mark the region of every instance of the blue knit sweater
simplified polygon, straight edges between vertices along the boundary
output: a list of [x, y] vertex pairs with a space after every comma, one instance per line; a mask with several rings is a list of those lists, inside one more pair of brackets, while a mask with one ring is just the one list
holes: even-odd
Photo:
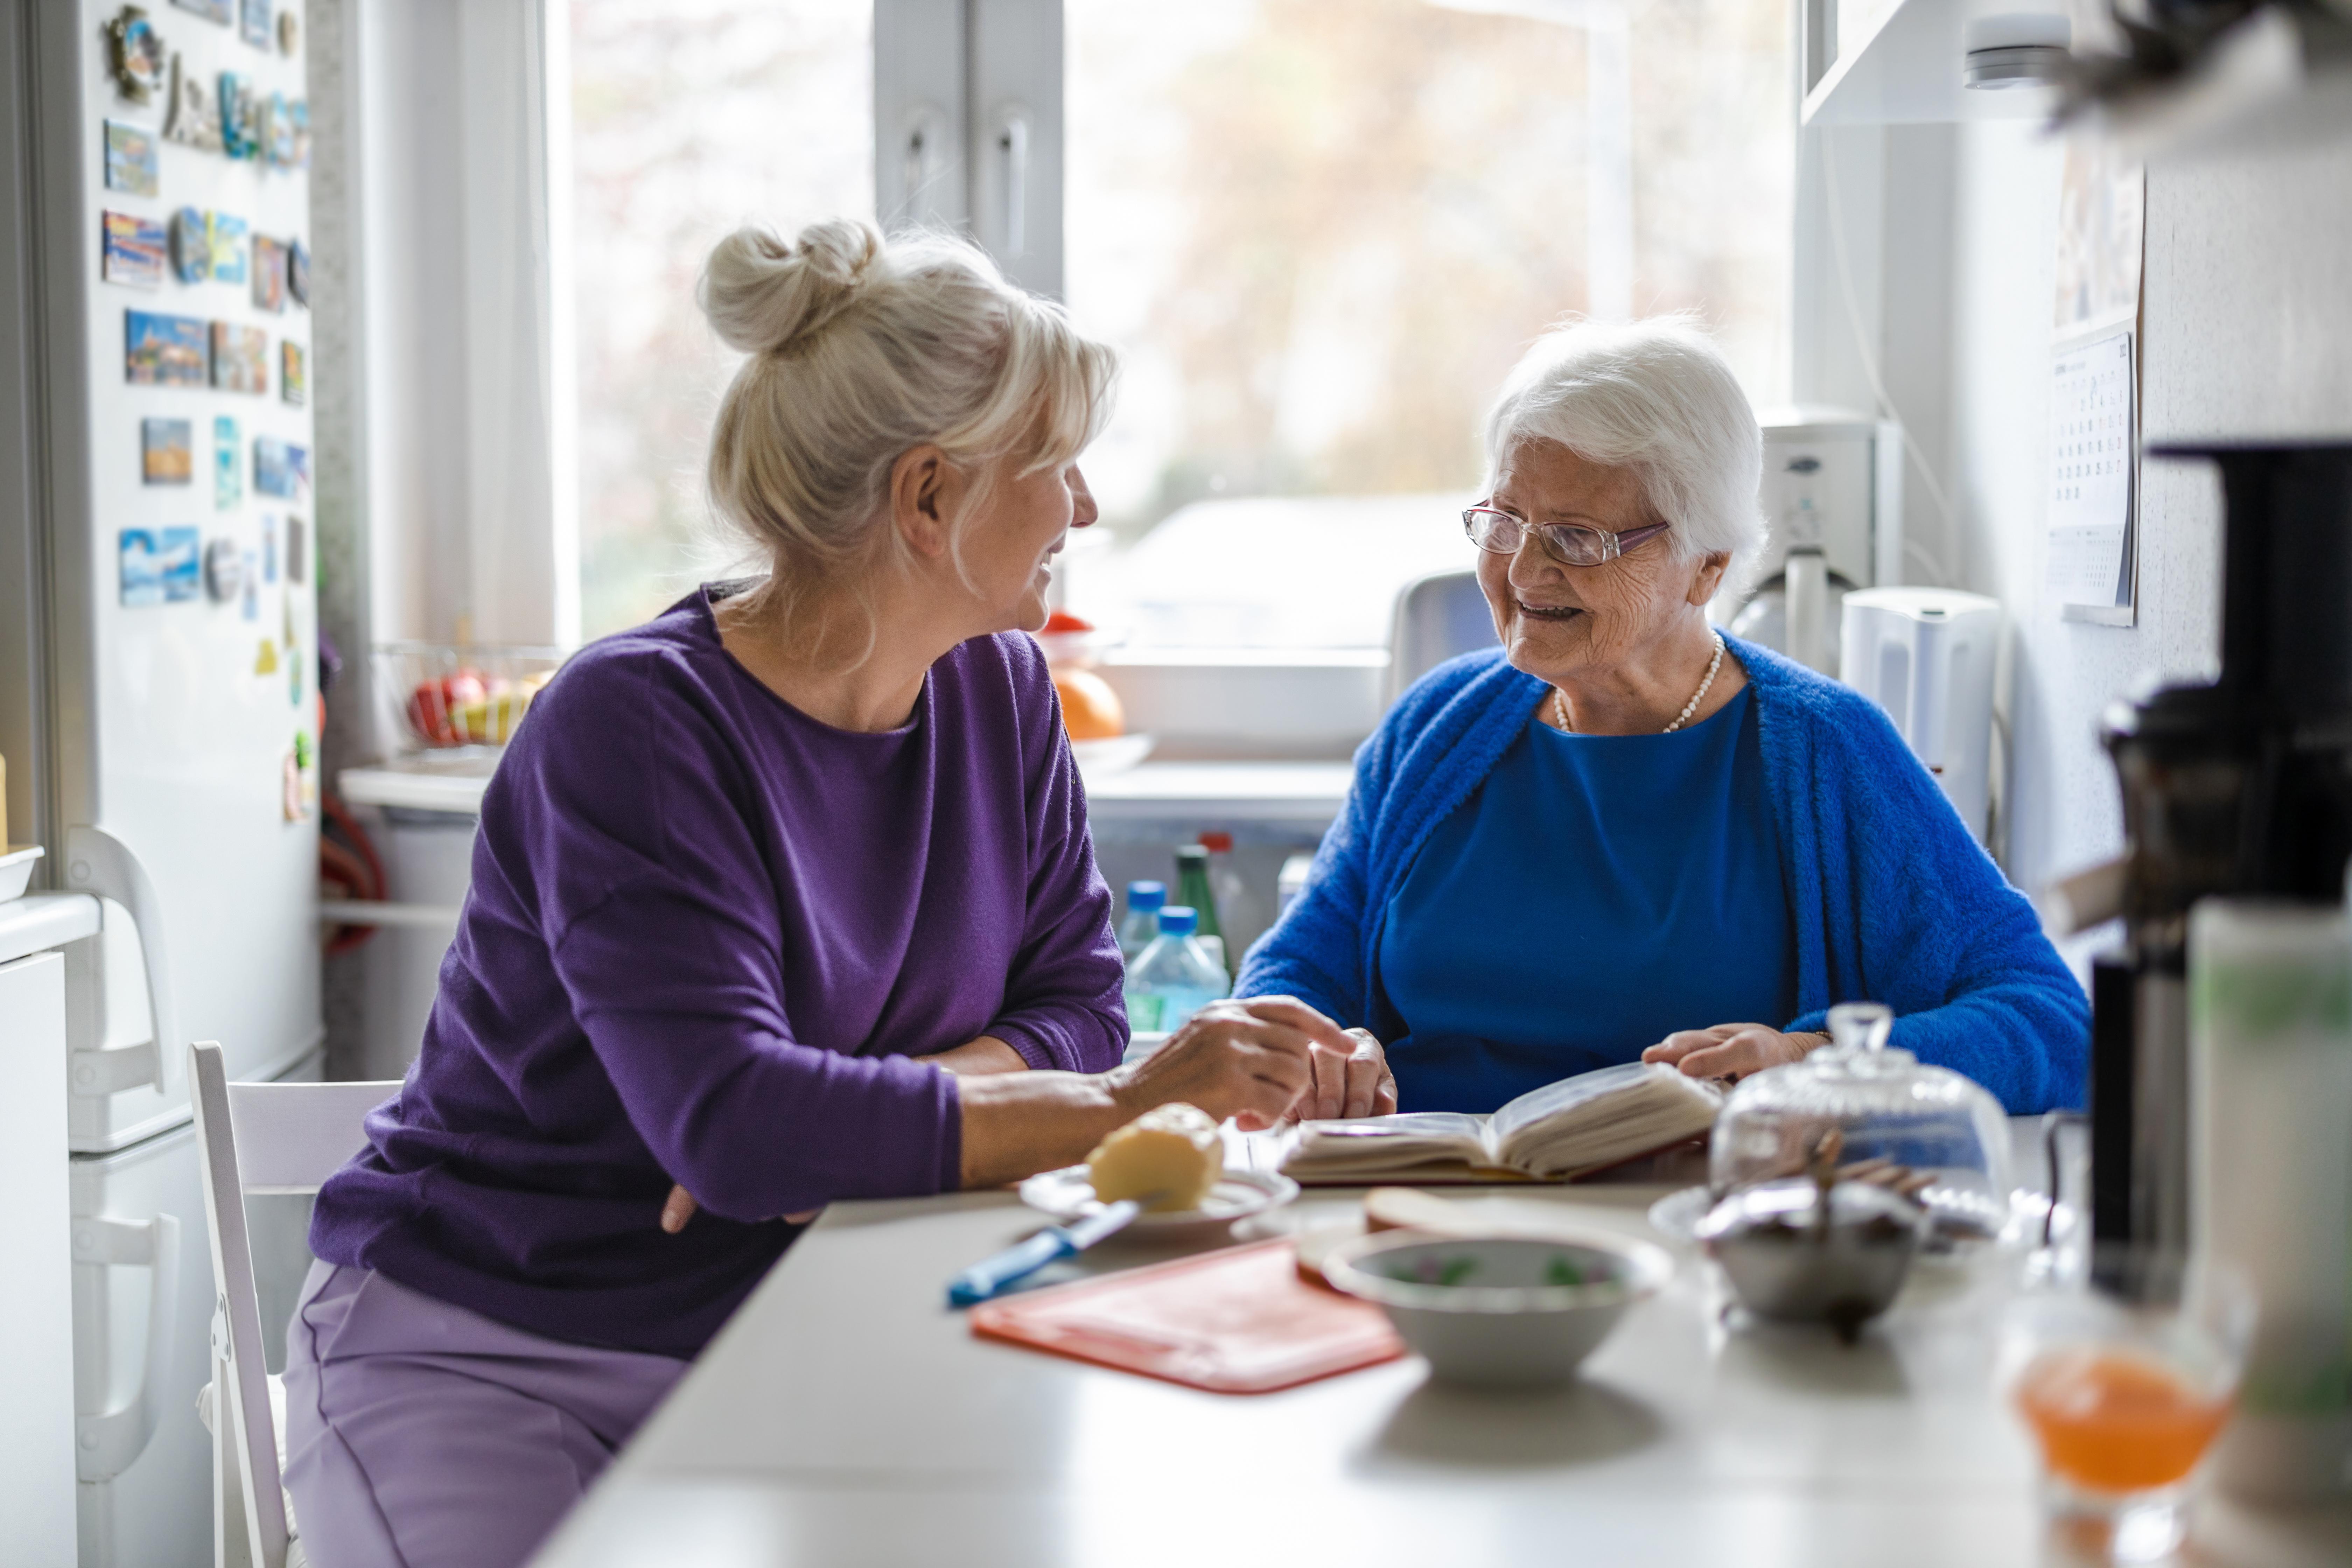
[[[1884, 713], [1862, 695], [1762, 648], [1727, 637], [1754, 686], [1767, 786], [1780, 831], [1796, 943], [1799, 1016], [1783, 1026], [1790, 1032], [1822, 1029], [1833, 1002], [1882, 1000], [1898, 1015], [1891, 1043], [1975, 1079], [2016, 1115], [2081, 1105], [2088, 1043], [2088, 1002], [2047, 940], [2027, 900], [2011, 887]], [[1393, 895], [1436, 823], [1468, 800], [1532, 716], [1545, 686], [1489, 650], [1443, 664], [1406, 693], [1357, 754], [1355, 778], [1341, 815], [1324, 837], [1304, 891], [1244, 961], [1235, 994], [1288, 994], [1387, 1041], [1404, 1032], [1377, 972], [1382, 924]], [[1691, 1028], [1729, 1021], [1693, 1017]]]

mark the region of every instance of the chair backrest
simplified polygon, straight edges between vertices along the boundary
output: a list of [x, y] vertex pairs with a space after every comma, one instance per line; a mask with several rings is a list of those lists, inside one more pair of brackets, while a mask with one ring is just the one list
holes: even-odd
[[300, 1194], [313, 1191], [362, 1143], [365, 1112], [399, 1090], [399, 1082], [314, 1084], [231, 1084], [217, 1043], [201, 1041], [189, 1047], [189, 1077], [216, 1294], [213, 1373], [217, 1531], [226, 1531], [240, 1514], [246, 1548], [257, 1568], [284, 1568], [289, 1531], [278, 1462], [277, 1433], [269, 1401], [251, 1246], [243, 1201], [247, 1194]]
[[1492, 616], [1474, 571], [1455, 571], [1425, 575], [1407, 584], [1398, 595], [1392, 617], [1386, 700], [1391, 704], [1415, 681], [1445, 660], [1496, 644]]

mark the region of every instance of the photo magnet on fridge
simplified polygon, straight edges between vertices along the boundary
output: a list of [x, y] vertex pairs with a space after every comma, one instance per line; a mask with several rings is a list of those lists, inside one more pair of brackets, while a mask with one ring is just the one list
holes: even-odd
[[142, 482], [148, 485], [187, 485], [193, 478], [192, 426], [188, 419], [148, 417], [141, 421], [142, 438]]
[[260, 155], [265, 130], [265, 102], [250, 82], [233, 72], [222, 72], [219, 80], [220, 118], [226, 155], [235, 160], [254, 160]]
[[266, 436], [254, 438], [254, 488], [257, 493], [285, 499], [297, 499], [308, 487], [308, 449]]
[[163, 90], [168, 73], [166, 49], [144, 10], [138, 5], [126, 5], [105, 27], [110, 47], [110, 66], [120, 93], [133, 104], [149, 104]]
[[276, 675], [279, 668], [275, 641], [266, 637], [260, 639], [253, 673], [258, 677]]
[[205, 386], [209, 366], [206, 341], [206, 323], [200, 320], [132, 310], [126, 310], [126, 380], [131, 384]]
[[214, 424], [215, 466], [215, 502], [216, 510], [229, 510], [239, 504], [243, 499], [242, 456], [237, 420], [227, 416], [215, 416]]
[[102, 279], [150, 290], [161, 288], [167, 246], [164, 225], [136, 215], [102, 211]]
[[293, 405], [303, 405], [307, 400], [307, 366], [305, 351], [297, 343], [288, 339], [281, 343], [281, 393], [284, 403]]
[[257, 562], [255, 552], [247, 551], [243, 553], [242, 567], [241, 618], [248, 622], [257, 622], [260, 578]]
[[173, 272], [181, 281], [191, 283], [205, 281], [211, 275], [212, 255], [207, 215], [194, 206], [184, 206], [173, 213], [169, 225], [169, 251]]
[[154, 531], [144, 529], [123, 529], [119, 533], [120, 603], [125, 607], [144, 607], [163, 603], [164, 595], [160, 543]]
[[165, 602], [184, 602], [197, 598], [201, 591], [200, 533], [195, 527], [173, 527], [162, 530], [157, 555]]
[[226, 26], [233, 22], [233, 0], [172, 0], [177, 7]]
[[209, 212], [205, 215], [210, 258], [210, 274], [215, 280], [242, 285], [247, 280], [246, 246], [248, 226], [244, 219], [222, 212]]
[[262, 330], [224, 321], [211, 322], [213, 358], [213, 385], [219, 390], [262, 395], [268, 393], [268, 333]]
[[227, 603], [237, 596], [242, 585], [241, 553], [236, 540], [225, 537], [215, 537], [205, 545], [203, 557], [203, 579], [207, 595], [214, 603]]
[[289, 515], [286, 521], [286, 576], [289, 586], [301, 586], [307, 584], [306, 529], [302, 518]]
[[244, 41], [267, 52], [271, 43], [271, 0], [239, 0], [239, 32]]
[[252, 303], [257, 309], [280, 314], [285, 308], [286, 247], [275, 239], [257, 235], [251, 241], [252, 279]]
[[290, 241], [288, 249], [288, 286], [289, 294], [296, 303], [307, 308], [310, 303], [310, 257], [302, 240], [297, 238]]
[[151, 197], [159, 192], [159, 152], [154, 132], [141, 127], [110, 120], [104, 121], [105, 153], [105, 183], [108, 189]]
[[205, 152], [221, 153], [224, 147], [215, 91], [198, 72], [185, 66], [184, 55], [173, 54], [171, 69], [170, 108], [163, 132], [165, 139]]
[[260, 566], [262, 582], [273, 584], [278, 580], [278, 564], [276, 521], [270, 513], [261, 516], [261, 538]]
[[299, 49], [299, 20], [296, 11], [290, 7], [278, 13], [276, 26], [277, 42], [280, 54], [289, 57], [295, 55]]

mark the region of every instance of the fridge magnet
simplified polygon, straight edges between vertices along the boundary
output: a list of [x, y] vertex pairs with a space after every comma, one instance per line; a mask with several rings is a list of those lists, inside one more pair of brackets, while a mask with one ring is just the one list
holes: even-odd
[[205, 152], [217, 153], [225, 150], [215, 95], [201, 75], [185, 68], [184, 55], [173, 54], [171, 69], [170, 107], [163, 132], [165, 139]]
[[166, 528], [161, 531], [157, 558], [165, 602], [184, 602], [197, 598], [200, 593], [200, 532], [194, 526]]
[[308, 450], [269, 437], [256, 437], [254, 444], [254, 488], [257, 493], [285, 499], [296, 499], [308, 484]]
[[120, 601], [124, 607], [145, 607], [164, 602], [160, 543], [154, 531], [147, 529], [123, 529], [119, 533]]
[[293, 752], [290, 749], [282, 758], [281, 777], [281, 804], [284, 819], [290, 823], [301, 820], [301, 782], [299, 767]]
[[214, 466], [215, 510], [230, 510], [242, 501], [242, 480], [241, 452], [237, 422], [230, 416], [215, 416], [214, 423], [215, 462]]
[[207, 596], [215, 604], [226, 603], [237, 597], [242, 584], [240, 550], [236, 541], [226, 537], [215, 537], [205, 545], [203, 556], [203, 581]]
[[260, 154], [263, 141], [265, 103], [251, 83], [232, 71], [220, 74], [218, 90], [220, 121], [226, 155], [234, 160], [253, 160]]
[[176, 6], [209, 20], [226, 26], [233, 23], [232, 0], [172, 0]]
[[274, 517], [265, 513], [260, 519], [261, 531], [260, 569], [262, 582], [273, 584], [278, 581], [278, 568], [276, 525]]
[[288, 405], [300, 406], [307, 402], [307, 369], [305, 350], [290, 340], [284, 340], [281, 344], [281, 374], [280, 380], [282, 399]]
[[309, 308], [310, 258], [304, 243], [297, 237], [289, 243], [287, 254], [288, 287], [290, 296], [297, 304]]
[[196, 208], [185, 205], [173, 213], [169, 225], [169, 253], [173, 273], [182, 282], [202, 282], [210, 276], [212, 253], [206, 214]]
[[265, 51], [270, 47], [272, 26], [270, 0], [239, 0], [239, 33], [245, 42]]
[[281, 314], [285, 305], [285, 247], [276, 239], [256, 235], [251, 241], [252, 282], [252, 303], [256, 309]]
[[257, 678], [275, 675], [278, 668], [276, 643], [271, 638], [264, 637], [260, 639], [253, 672]]
[[271, 166], [291, 170], [307, 167], [309, 146], [309, 119], [307, 100], [285, 99], [282, 95], [272, 93], [263, 112], [263, 160]]
[[254, 552], [245, 551], [241, 562], [241, 618], [249, 623], [257, 622], [259, 611], [259, 575], [257, 560]]
[[187, 485], [193, 478], [192, 424], [187, 419], [148, 417], [141, 421], [142, 482], [147, 485]]
[[149, 104], [163, 89], [168, 74], [166, 49], [144, 10], [138, 5], [126, 5], [104, 28], [110, 43], [110, 66], [120, 93], [133, 104]]
[[286, 664], [289, 679], [289, 695], [290, 704], [299, 709], [303, 700], [303, 680], [301, 654], [299, 648], [289, 648], [286, 656]]
[[136, 215], [102, 211], [102, 279], [151, 290], [161, 287], [167, 245], [164, 225]]
[[126, 310], [126, 380], [132, 384], [201, 386], [205, 384], [207, 373], [206, 323], [200, 320], [132, 310]]
[[154, 133], [143, 128], [111, 120], [104, 121], [105, 155], [105, 184], [108, 189], [151, 197], [159, 192], [159, 153]]
[[281, 55], [291, 57], [299, 49], [299, 23], [297, 12], [291, 6], [278, 13], [276, 25], [277, 45]]
[[268, 333], [262, 330], [224, 321], [211, 322], [213, 358], [213, 386], [219, 390], [261, 395], [268, 391]]
[[205, 216], [210, 260], [210, 276], [216, 280], [243, 285], [247, 279], [246, 253], [247, 224], [242, 218], [220, 212], [208, 212]]
[[307, 584], [306, 529], [302, 518], [289, 515], [286, 525], [286, 575], [289, 585], [299, 586]]

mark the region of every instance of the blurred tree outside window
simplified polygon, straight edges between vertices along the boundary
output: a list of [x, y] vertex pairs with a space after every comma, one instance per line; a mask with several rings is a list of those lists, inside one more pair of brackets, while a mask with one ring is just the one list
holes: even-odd
[[1415, 576], [1471, 563], [1457, 516], [1484, 477], [1479, 424], [1500, 380], [1533, 336], [1570, 314], [1692, 310], [1702, 316], [1759, 404], [1785, 398], [1794, 120], [1787, 0], [1190, 0], [1179, 6], [1067, 0], [1066, 264], [1073, 316], [1122, 350], [1118, 413], [1084, 465], [1118, 546], [1072, 552], [1070, 605], [1150, 646], [1376, 646], [1385, 641], [1394, 592]]
[[593, 637], [644, 622], [727, 563], [706, 528], [701, 470], [717, 402], [738, 358], [714, 339], [694, 302], [695, 281], [709, 247], [740, 223], [760, 220], [788, 235], [816, 216], [873, 215], [871, 0], [572, 0], [583, 636]]

